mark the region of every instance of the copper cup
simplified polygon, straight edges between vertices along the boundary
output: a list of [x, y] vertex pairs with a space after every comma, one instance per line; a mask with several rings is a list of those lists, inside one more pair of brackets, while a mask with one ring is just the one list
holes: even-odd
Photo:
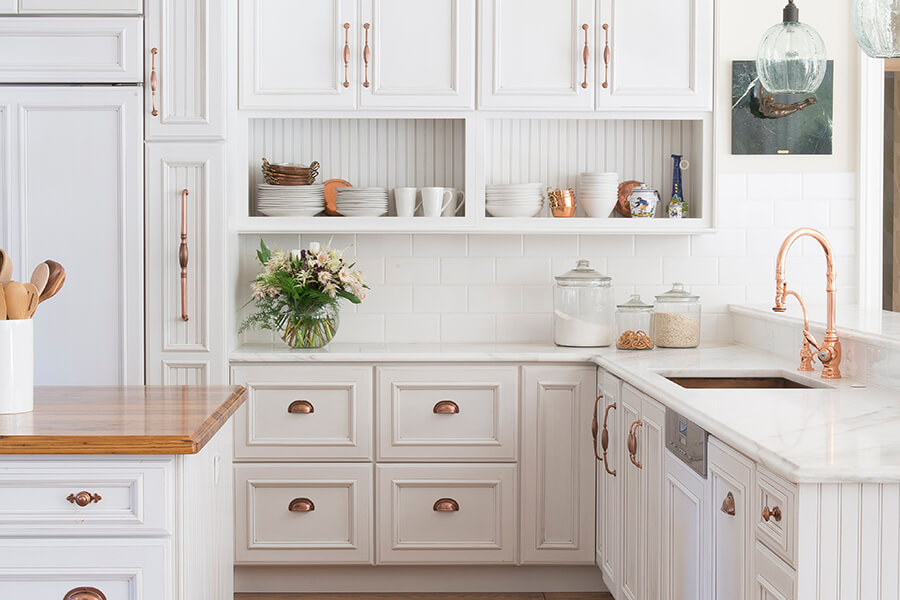
[[577, 205], [575, 198], [575, 193], [572, 188], [566, 189], [553, 189], [549, 187], [547, 189], [552, 216], [558, 218], [569, 218], [574, 216]]

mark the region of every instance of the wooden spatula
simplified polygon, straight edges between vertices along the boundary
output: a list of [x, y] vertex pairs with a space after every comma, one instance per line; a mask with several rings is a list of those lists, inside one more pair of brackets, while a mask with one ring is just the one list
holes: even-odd
[[31, 283], [23, 284], [15, 281], [11, 281], [4, 286], [4, 291], [6, 302], [8, 319], [15, 320], [28, 319], [34, 312], [38, 299], [36, 292], [36, 288]]
[[65, 282], [66, 275], [65, 270], [62, 265], [52, 260], [46, 260], [45, 263], [49, 269], [48, 281], [40, 294], [39, 302], [43, 302], [51, 298], [57, 294]]
[[7, 320], [7, 309], [5, 297], [5, 292], [3, 288], [4, 287], [0, 287], [0, 321]]
[[11, 280], [13, 269], [12, 262], [4, 250], [0, 249], [0, 289]]
[[43, 293], [49, 279], [50, 273], [50, 269], [48, 263], [40, 263], [35, 268], [31, 278], [31, 282], [37, 289], [39, 295]]

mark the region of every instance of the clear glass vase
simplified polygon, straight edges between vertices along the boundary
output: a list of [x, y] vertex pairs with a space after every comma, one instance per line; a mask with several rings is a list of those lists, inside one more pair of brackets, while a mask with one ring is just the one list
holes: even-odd
[[334, 304], [329, 304], [319, 308], [304, 312], [290, 313], [285, 316], [282, 325], [282, 340], [291, 347], [297, 349], [311, 349], [323, 347], [333, 340], [339, 326], [339, 314], [338, 307]]

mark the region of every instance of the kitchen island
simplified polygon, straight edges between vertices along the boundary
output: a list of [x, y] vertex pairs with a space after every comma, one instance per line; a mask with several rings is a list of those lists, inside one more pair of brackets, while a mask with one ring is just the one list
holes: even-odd
[[0, 417], [0, 598], [41, 598], [91, 600], [152, 598], [162, 600], [227, 599], [233, 596], [233, 494], [231, 417], [244, 401], [247, 392], [240, 386], [163, 386], [155, 387], [36, 387], [34, 412]]

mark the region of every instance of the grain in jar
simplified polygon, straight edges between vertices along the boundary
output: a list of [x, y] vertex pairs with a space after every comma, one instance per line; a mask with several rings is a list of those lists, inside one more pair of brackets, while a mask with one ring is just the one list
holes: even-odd
[[665, 293], [657, 296], [651, 321], [651, 336], [658, 347], [679, 348], [693, 348], [698, 346], [700, 341], [701, 307], [698, 296], [687, 291], [682, 283], [674, 283], [672, 289]]

